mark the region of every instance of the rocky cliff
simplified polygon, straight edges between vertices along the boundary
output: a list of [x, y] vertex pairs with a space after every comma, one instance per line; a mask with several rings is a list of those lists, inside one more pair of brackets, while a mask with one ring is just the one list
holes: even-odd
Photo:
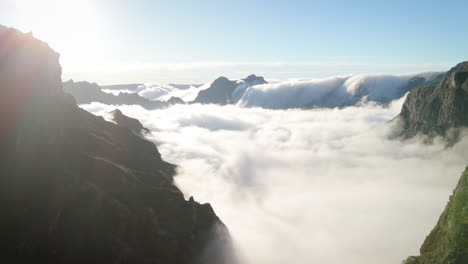
[[414, 257], [409, 257], [403, 264], [463, 264], [468, 263], [468, 166], [461, 177], [448, 203], [434, 228], [425, 240], [420, 250], [420, 256]]
[[436, 84], [415, 89], [410, 92], [405, 101], [400, 114], [396, 119], [401, 123], [403, 128], [402, 135], [406, 139], [414, 136], [419, 133], [426, 135], [430, 138], [437, 136], [442, 136], [447, 138], [450, 142], [454, 142], [458, 139], [459, 129], [468, 126], [468, 62], [464, 62], [459, 64], [446, 73], [443, 79]]
[[0, 31], [0, 209], [2, 213], [0, 220], [0, 256], [11, 263], [178, 263], [227, 263], [231, 251], [229, 233], [209, 204], [200, 204], [191, 199], [187, 202], [180, 190], [173, 185], [174, 165], [165, 162], [154, 145], [138, 136], [129, 129], [106, 121], [78, 108], [73, 98], [62, 91], [59, 54], [50, 49], [47, 44], [33, 38], [31, 34], [24, 34], [12, 29]]

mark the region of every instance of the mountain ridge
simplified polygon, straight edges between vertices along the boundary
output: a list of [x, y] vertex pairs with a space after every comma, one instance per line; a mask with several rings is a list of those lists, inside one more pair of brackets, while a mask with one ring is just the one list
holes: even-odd
[[79, 108], [72, 96], [62, 92], [60, 56], [45, 43], [13, 29], [0, 33], [0, 119], [0, 209], [4, 213], [0, 222], [0, 250], [2, 257], [13, 263], [169, 263], [175, 264], [196, 263], [230, 263], [233, 252], [229, 232], [209, 204], [200, 204], [192, 198], [187, 201], [182, 193], [173, 183], [175, 166], [164, 161], [155, 145], [138, 136], [126, 127], [108, 122]]

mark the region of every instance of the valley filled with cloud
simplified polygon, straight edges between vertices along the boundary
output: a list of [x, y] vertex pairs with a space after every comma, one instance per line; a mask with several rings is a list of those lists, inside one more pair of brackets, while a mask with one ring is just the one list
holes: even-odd
[[[384, 106], [369, 102], [345, 108], [331, 108], [275, 110], [251, 107], [190, 104], [172, 106], [165, 109], [147, 110], [135, 105], [117, 107], [126, 115], [138, 119], [153, 132], [146, 137], [156, 144], [164, 159], [179, 166], [175, 182], [183, 191], [187, 199], [191, 196], [201, 202], [210, 202], [218, 215], [228, 227], [244, 263], [307, 263], [340, 264], [344, 263], [381, 264], [399, 263], [408, 256], [417, 254], [420, 245], [437, 220], [466, 163], [464, 156], [468, 143], [467, 137], [452, 148], [446, 149], [443, 143], [437, 140], [431, 145], [424, 145], [420, 137], [405, 142], [389, 139], [396, 126], [389, 123], [400, 111], [404, 97]], [[118, 106], [92, 103], [80, 107], [99, 116], [113, 110]]]

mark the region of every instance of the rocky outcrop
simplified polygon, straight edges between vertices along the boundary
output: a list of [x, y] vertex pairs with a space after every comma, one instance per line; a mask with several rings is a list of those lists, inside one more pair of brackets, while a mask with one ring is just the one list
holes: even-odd
[[439, 83], [414, 89], [409, 94], [396, 121], [401, 123], [403, 129], [401, 135], [405, 138], [410, 138], [420, 133], [431, 138], [438, 136], [446, 137], [449, 142], [457, 141], [459, 129], [468, 126], [468, 62], [463, 62], [450, 70]]
[[75, 82], [72, 80], [63, 83], [63, 87], [64, 91], [72, 95], [75, 99], [78, 104], [85, 104], [95, 102], [99, 102], [104, 104], [121, 105], [139, 105], [148, 110], [163, 108], [169, 106], [168, 102], [156, 101], [152, 101], [139, 95], [136, 93], [127, 93], [123, 92], [116, 95], [109, 93], [103, 92], [100, 86], [95, 83], [83, 82]]
[[141, 124], [139, 120], [132, 118], [129, 117], [123, 114], [119, 109], [116, 109], [108, 113], [108, 115], [109, 119], [113, 121], [117, 124], [121, 126], [125, 127], [138, 134], [146, 134], [150, 132], [150, 130], [146, 128]]
[[213, 82], [210, 87], [206, 89], [199, 92], [195, 100], [190, 103], [213, 104], [217, 104], [221, 105], [234, 104], [239, 100], [242, 94], [245, 90], [247, 88], [254, 85], [263, 84], [267, 83], [263, 77], [259, 77], [254, 75], [251, 75], [246, 78], [238, 81], [232, 81], [224, 77], [220, 77]]
[[59, 54], [50, 49], [47, 44], [35, 39], [29, 34], [24, 34], [11, 29], [0, 32], [0, 208], [2, 215], [0, 222], [0, 256], [9, 263], [77, 263], [229, 263], [230, 238], [227, 230], [209, 204], [200, 204], [191, 199], [187, 202], [180, 190], [172, 184], [175, 166], [163, 161], [155, 145], [136, 135], [128, 128], [108, 122], [77, 107], [73, 97], [62, 91]]
[[468, 263], [468, 166], [461, 177], [448, 203], [434, 228], [425, 240], [420, 250], [420, 256], [409, 257], [403, 264], [463, 264]]

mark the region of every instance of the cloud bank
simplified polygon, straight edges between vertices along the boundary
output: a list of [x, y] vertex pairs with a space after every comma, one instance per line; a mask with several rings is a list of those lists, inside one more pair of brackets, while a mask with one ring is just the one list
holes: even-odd
[[[342, 109], [290, 110], [274, 110], [208, 105], [179, 105], [163, 110], [148, 111], [136, 106], [119, 107], [125, 115], [137, 118], [154, 132], [148, 137], [156, 143], [164, 159], [180, 165], [176, 183], [188, 197], [192, 195], [199, 201], [211, 203], [217, 213], [231, 231], [244, 263], [252, 264], [316, 263], [327, 264], [357, 263], [362, 264], [397, 264], [408, 256], [417, 254], [420, 245], [437, 220], [464, 166], [468, 163], [466, 152], [468, 138], [447, 151], [439, 144], [424, 147], [417, 139], [409, 142], [392, 141], [387, 139], [389, 128], [383, 125], [398, 113], [402, 103], [402, 99], [385, 108], [372, 104]], [[113, 110], [113, 106], [94, 103], [80, 106], [98, 115]], [[332, 84], [347, 80], [327, 80]]]
[[199, 87], [191, 86], [187, 89], [180, 89], [168, 84], [151, 83], [143, 85], [139, 88], [138, 94], [151, 100], [157, 100], [166, 101], [173, 97], [178, 97], [186, 102], [194, 100], [198, 94], [198, 92], [209, 87], [209, 84], [200, 86]]
[[330, 108], [354, 105], [363, 101], [372, 101], [380, 103], [387, 103], [401, 97], [412, 88], [429, 83], [442, 74], [438, 72], [427, 72], [418, 74], [398, 75], [366, 74], [346, 76], [340, 76], [321, 79], [303, 79], [286, 81], [277, 83], [252, 86], [246, 89], [237, 105], [244, 107], [259, 107], [271, 109], [306, 108], [315, 107], [325, 107]]

